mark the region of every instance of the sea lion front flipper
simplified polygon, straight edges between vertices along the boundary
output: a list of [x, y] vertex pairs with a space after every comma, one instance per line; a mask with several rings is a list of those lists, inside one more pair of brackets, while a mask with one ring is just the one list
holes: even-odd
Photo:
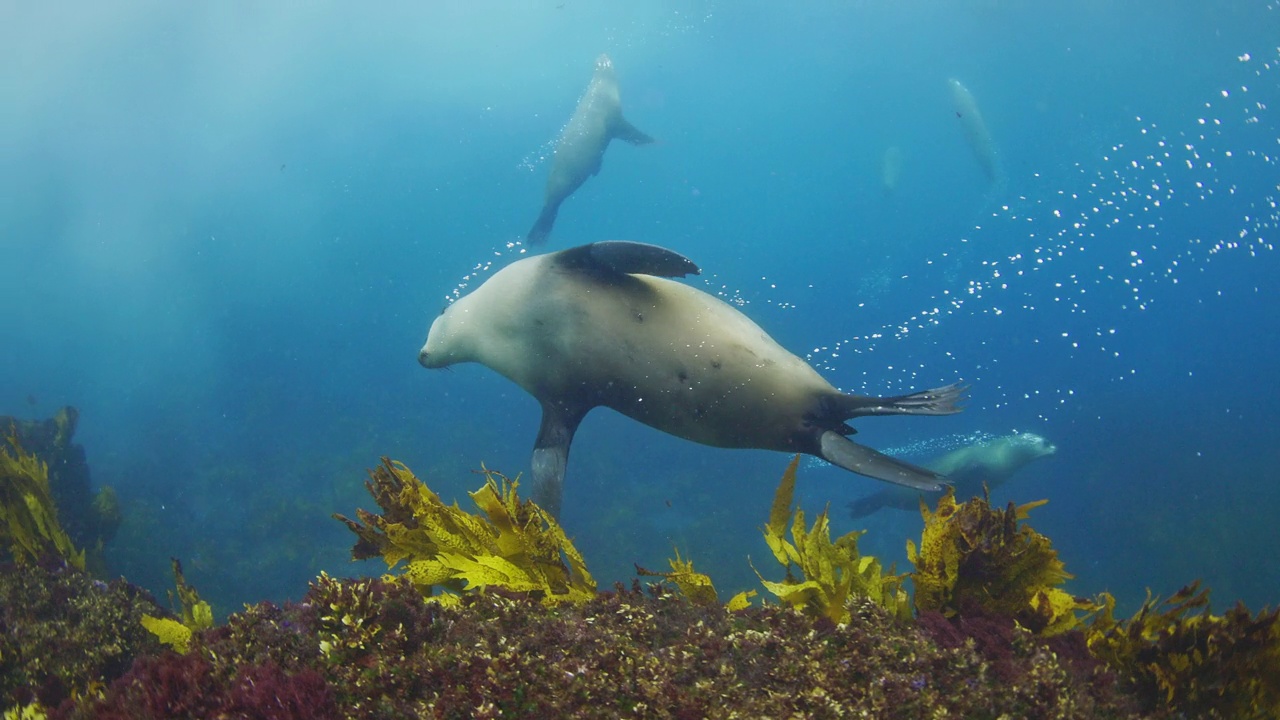
[[895, 459], [868, 447], [853, 442], [833, 431], [825, 431], [820, 438], [821, 456], [829, 462], [852, 472], [876, 479], [925, 491], [941, 491], [944, 477], [933, 471]]
[[532, 486], [530, 497], [536, 504], [556, 518], [560, 515], [565, 470], [567, 466], [569, 450], [576, 430], [587, 410], [570, 409], [550, 403], [542, 402], [543, 411], [541, 425], [532, 456]]
[[612, 132], [612, 136], [634, 145], [641, 145], [654, 143], [655, 139], [635, 127], [623, 117], [619, 116], [613, 124]]
[[700, 274], [700, 268], [685, 256], [657, 245], [628, 241], [602, 241], [565, 250], [560, 252], [557, 261], [563, 267], [598, 272], [602, 271], [626, 274], [642, 274], [663, 277], [681, 277]]

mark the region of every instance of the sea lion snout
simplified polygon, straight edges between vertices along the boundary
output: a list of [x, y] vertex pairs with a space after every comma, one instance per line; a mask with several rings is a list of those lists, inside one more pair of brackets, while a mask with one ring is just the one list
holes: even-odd
[[1034, 433], [1027, 432], [1017, 435], [1017, 438], [1028, 447], [1037, 450], [1040, 455], [1051, 455], [1057, 452], [1057, 446], [1042, 436]]
[[[449, 332], [451, 325], [446, 318], [450, 309], [456, 309], [450, 305], [443, 313], [432, 322], [427, 337], [418, 354], [418, 363], [428, 369], [437, 369], [463, 360], [456, 355], [458, 347], [456, 333]], [[454, 325], [451, 329], [456, 330], [458, 326]]]

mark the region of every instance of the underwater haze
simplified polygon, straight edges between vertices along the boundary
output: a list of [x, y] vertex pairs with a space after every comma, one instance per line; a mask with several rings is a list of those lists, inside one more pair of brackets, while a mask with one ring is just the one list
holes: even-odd
[[[962, 380], [972, 385], [965, 412], [942, 418], [863, 418], [857, 440], [916, 463], [984, 438], [1033, 431], [1058, 447], [993, 491], [993, 502], [1049, 500], [1029, 521], [1056, 544], [1081, 596], [1111, 590], [1127, 608], [1203, 577], [1220, 609], [1239, 598], [1254, 608], [1280, 601], [1275, 518], [1280, 507], [1279, 240], [1280, 9], [1274, 1], [662, 2], [628, 3], [529, 0], [518, 3], [13, 3], [0, 13], [0, 233], [0, 414], [44, 419], [73, 404], [95, 484], [116, 487], [126, 520], [105, 554], [111, 571], [163, 593], [172, 555], [220, 615], [262, 599], [300, 598], [315, 574], [382, 574], [381, 563], [350, 564], [351, 534], [329, 515], [373, 507], [362, 480], [383, 455], [403, 461], [448, 501], [480, 486], [479, 466], [527, 475], [540, 407], [514, 384], [478, 364], [427, 372], [416, 355], [440, 307], [519, 257], [610, 238], [656, 243], [691, 257], [704, 272], [686, 282], [729, 300], [844, 391], [891, 395]], [[600, 582], [631, 581], [635, 563], [661, 570], [676, 547], [727, 594], [759, 584], [747, 560], [769, 554], [759, 534], [788, 456], [696, 446], [600, 409], [587, 417], [574, 442], [562, 520]], [[547, 245], [530, 250], [521, 241], [540, 209], [555, 142], [603, 52], [614, 60], [627, 119], [658, 142], [642, 147], [613, 142], [600, 172], [566, 201]], [[861, 549], [905, 567], [904, 540], [920, 537], [920, 516], [887, 509], [855, 522], [845, 505], [882, 488], [879, 482], [811, 461], [800, 472], [796, 498], [810, 513], [830, 504], [835, 532], [867, 527]]]

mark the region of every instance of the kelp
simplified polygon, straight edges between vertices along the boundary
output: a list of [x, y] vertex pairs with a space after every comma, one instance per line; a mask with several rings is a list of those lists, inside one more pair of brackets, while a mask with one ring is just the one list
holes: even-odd
[[193, 635], [193, 630], [182, 623], [171, 618], [153, 616], [148, 614], [141, 617], [141, 624], [161, 642], [181, 654], [187, 653], [190, 647], [190, 641]]
[[[855, 596], [867, 597], [884, 607], [890, 614], [903, 619], [910, 619], [910, 608], [900, 575], [884, 573], [877, 558], [859, 555], [857, 542], [863, 531], [852, 531], [832, 541], [830, 535], [828, 508], [819, 513], [811, 527], [806, 529], [804, 510], [797, 507], [792, 514], [791, 508], [799, 459], [798, 454], [788, 466], [776, 491], [767, 525], [761, 531], [775, 558], [786, 570], [786, 578], [780, 582], [772, 582], [757, 573], [764, 587], [785, 603], [812, 615], [823, 616], [839, 624], [850, 622], [848, 600]], [[791, 522], [791, 541], [786, 536], [788, 518]], [[804, 579], [798, 579], [792, 569], [793, 564]]]
[[176, 558], [171, 558], [171, 565], [175, 580], [175, 591], [170, 592], [169, 598], [172, 605], [176, 598], [183, 624], [196, 631], [207, 629], [213, 626], [213, 616], [210, 604], [201, 599], [197, 591], [186, 581], [180, 561]]
[[910, 574], [914, 585], [914, 601], [917, 611], [937, 611], [950, 618], [959, 613], [977, 612], [1012, 618], [1033, 632], [1045, 636], [1055, 635], [1079, 626], [1082, 614], [1097, 610], [1097, 603], [1070, 595], [1059, 587], [1071, 577], [1047, 538], [1022, 523], [1030, 510], [1048, 502], [1043, 500], [1014, 507], [1012, 502], [1003, 510], [991, 508], [987, 498], [974, 498], [958, 506], [952, 488], [948, 488], [932, 512], [922, 500], [921, 509], [925, 524], [919, 548], [909, 539], [906, 553], [916, 569]]
[[51, 418], [44, 420], [28, 420], [0, 414], [0, 446], [5, 445], [10, 434], [20, 443], [24, 453], [35, 456], [46, 465], [49, 496], [57, 510], [57, 521], [74, 548], [83, 549], [85, 557], [84, 570], [104, 579], [110, 577], [104, 557], [104, 546], [112, 539], [121, 521], [120, 509], [110, 488], [102, 487], [94, 494], [84, 448], [73, 441], [80, 414], [74, 407], [64, 406]]
[[47, 714], [44, 708], [37, 702], [33, 702], [25, 705], [17, 705], [7, 710], [0, 716], [0, 720], [45, 720]]
[[[692, 561], [682, 559], [677, 549], [674, 558], [668, 560], [672, 572], [655, 572], [636, 565], [637, 574], [641, 576], [661, 577], [675, 584], [684, 596], [694, 604], [706, 606], [718, 604], [719, 598], [710, 577], [694, 570]], [[756, 591], [744, 591], [738, 593], [725, 604], [726, 609], [732, 612], [748, 607], [752, 598], [756, 596]]]
[[85, 568], [85, 553], [77, 549], [58, 521], [57, 511], [50, 489], [47, 464], [34, 455], [25, 451], [14, 432], [10, 429], [6, 445], [0, 442], [0, 544], [8, 547], [9, 553], [16, 562], [35, 562], [45, 557], [58, 557], [80, 570]]
[[380, 515], [357, 509], [357, 521], [335, 514], [359, 538], [352, 551], [353, 560], [381, 557], [391, 569], [404, 562], [403, 574], [427, 596], [437, 587], [457, 592], [495, 587], [536, 596], [545, 603], [584, 602], [595, 596], [596, 586], [581, 555], [552, 516], [530, 501], [520, 499], [517, 494], [518, 481], [482, 467], [486, 484], [469, 495], [483, 516], [462, 511], [457, 504], [447, 505], [403, 464], [383, 457], [381, 465], [370, 472], [366, 487], [384, 512]]
[[188, 651], [191, 639], [194, 633], [210, 628], [214, 624], [211, 606], [199, 597], [198, 592], [185, 580], [180, 561], [176, 558], [171, 558], [172, 569], [175, 577], [175, 591], [169, 591], [169, 602], [178, 606], [180, 620], [154, 616], [147, 614], [141, 618], [142, 625], [162, 642], [183, 655]]
[[1209, 612], [1209, 591], [1195, 581], [1163, 601], [1148, 594], [1143, 606], [1131, 618], [1118, 622], [1114, 616], [1115, 599], [1109, 594], [1102, 595], [1103, 606], [1086, 631], [1089, 650], [1121, 676], [1151, 703], [1191, 717], [1280, 718], [1280, 609], [1264, 610], [1253, 616], [1241, 602], [1220, 616]]

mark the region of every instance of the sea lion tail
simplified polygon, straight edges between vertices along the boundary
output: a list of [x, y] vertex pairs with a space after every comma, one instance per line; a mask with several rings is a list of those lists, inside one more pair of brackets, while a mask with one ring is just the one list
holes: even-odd
[[546, 241], [554, 225], [558, 212], [558, 205], [546, 204], [543, 208], [538, 218], [526, 236], [526, 242], [530, 245], [537, 245]]
[[948, 415], [962, 411], [960, 404], [964, 399], [969, 387], [960, 382], [949, 385], [900, 396], [882, 397], [864, 396], [852, 394], [843, 394], [834, 398], [836, 414], [843, 420], [857, 417], [877, 415]]
[[893, 458], [868, 447], [853, 442], [836, 432], [829, 430], [820, 435], [820, 455], [829, 462], [852, 472], [876, 479], [924, 491], [940, 491], [945, 479], [936, 472]]

